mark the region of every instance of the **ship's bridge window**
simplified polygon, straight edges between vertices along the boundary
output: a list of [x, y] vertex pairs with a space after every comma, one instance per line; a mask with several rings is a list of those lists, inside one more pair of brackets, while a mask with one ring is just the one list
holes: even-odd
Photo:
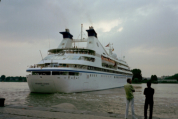
[[80, 56], [76, 56], [75, 54], [75, 56], [71, 55], [61, 55], [63, 56], [59, 55], [49, 55], [45, 57], [44, 60], [78, 60]]
[[76, 55], [72, 56], [72, 54], [70, 57], [70, 55], [66, 58], [69, 60], [78, 60], [80, 56], [74, 56]]
[[81, 60], [93, 62], [95, 61], [95, 58], [83, 56], [82, 56], [78, 59]]
[[44, 60], [48, 60], [52, 59], [53, 55], [49, 55], [45, 57]]
[[60, 60], [65, 59], [66, 56], [54, 55], [49, 55], [45, 57], [44, 60]]

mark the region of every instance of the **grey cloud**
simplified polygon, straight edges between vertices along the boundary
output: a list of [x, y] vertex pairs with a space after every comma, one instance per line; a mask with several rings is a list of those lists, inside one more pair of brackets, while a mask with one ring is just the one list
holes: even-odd
[[[9, 0], [2, 0], [0, 4], [0, 41], [4, 41], [23, 42], [34, 43], [34, 44], [38, 41], [44, 45], [44, 40], [49, 38], [54, 40], [57, 44], [63, 37], [58, 33], [66, 28], [69, 28], [71, 33], [72, 33], [76, 39], [80, 33], [80, 24], [83, 23], [85, 28], [89, 28], [85, 24], [94, 25], [103, 21], [110, 22], [113, 20], [120, 20], [123, 22], [117, 26], [113, 27], [110, 32], [103, 32], [102, 29], [96, 29], [96, 32], [100, 35], [99, 40], [105, 45], [109, 42], [114, 44], [116, 54], [120, 54], [130, 55], [128, 61], [132, 66], [141, 65], [136, 61], [130, 61], [135, 57], [139, 59], [144, 59], [139, 53], [134, 56], [128, 53], [128, 51], [137, 47], [143, 46], [147, 49], [151, 49], [156, 47], [161, 48], [165, 48], [177, 47], [178, 40], [178, 33], [177, 35], [178, 27], [178, 8], [177, 1], [173, 0], [147, 0], [149, 1], [137, 0], [132, 1], [126, 0], [117, 0], [113, 1], [103, 0], [79, 0], [71, 1], [67, 0], [63, 1], [55, 0], [51, 1], [47, 0], [30, 0], [26, 1], [20, 0], [13, 1]], [[154, 62], [153, 65], [160, 61], [158, 56], [155, 62], [153, 60], [144, 60], [148, 63]], [[120, 32], [116, 31], [121, 27], [124, 29]], [[161, 56], [160, 58], [166, 58], [166, 56]], [[169, 64], [166, 59], [164, 63]], [[147, 59], [149, 57], [143, 56]], [[169, 57], [174, 57], [173, 55]]]
[[[142, 45], [144, 45], [147, 47], [153, 46], [164, 47], [171, 47], [176, 46], [178, 36], [176, 32], [177, 32], [178, 28], [177, 19], [178, 18], [177, 11], [174, 10], [170, 8], [166, 8], [162, 7], [160, 8], [158, 7], [154, 9], [159, 11], [154, 11], [154, 10], [146, 16], [142, 16], [141, 14], [139, 19], [138, 20], [138, 15], [134, 20], [134, 14], [138, 14], [137, 12], [133, 13], [133, 17], [129, 19], [126, 20], [123, 25], [124, 29], [121, 33], [116, 33], [114, 34], [112, 39], [120, 39], [119, 41], [124, 44], [129, 44], [130, 47]], [[113, 32], [117, 29], [112, 29], [115, 30], [111, 32]]]

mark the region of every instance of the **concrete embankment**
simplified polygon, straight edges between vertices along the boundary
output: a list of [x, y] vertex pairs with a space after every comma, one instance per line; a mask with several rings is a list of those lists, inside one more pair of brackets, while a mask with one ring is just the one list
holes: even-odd
[[[75, 109], [75, 107], [68, 105], [69, 108], [73, 107], [72, 108], [74, 109], [61, 109], [62, 106], [67, 105], [65, 104], [57, 106], [51, 108], [41, 107], [35, 107], [17, 106], [12, 106], [0, 107], [0, 119], [116, 119], [116, 118], [120, 119], [124, 119], [124, 115], [122, 114], [116, 114], [111, 112], [109, 113], [101, 113], [97, 112], [83, 111]], [[143, 119], [143, 117], [137, 115], [137, 118], [139, 119]], [[161, 119], [156, 117], [155, 117], [152, 119]], [[131, 117], [130, 115], [128, 119], [131, 119]]]

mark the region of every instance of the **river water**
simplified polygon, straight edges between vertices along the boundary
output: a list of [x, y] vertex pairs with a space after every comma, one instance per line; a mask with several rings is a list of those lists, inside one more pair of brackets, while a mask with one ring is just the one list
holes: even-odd
[[[123, 87], [119, 88], [104, 90], [100, 91], [86, 92], [79, 93], [65, 94], [60, 93], [48, 94], [30, 93], [30, 91], [26, 82], [18, 83], [20, 82], [0, 82], [0, 97], [6, 98], [5, 103], [7, 105], [29, 106], [38, 107], [51, 107], [57, 105], [61, 103], [70, 103], [74, 105], [75, 105], [78, 110], [84, 110], [98, 112], [112, 112], [117, 113], [124, 114], [125, 110], [125, 92]], [[152, 84], [152, 86], [155, 90], [154, 101], [155, 102], [154, 107], [154, 115], [161, 117], [177, 118], [178, 112], [178, 85], [176, 84]], [[135, 110], [136, 114], [141, 115], [143, 115], [143, 111], [144, 103], [145, 96], [143, 95], [143, 91], [146, 86], [146, 84], [133, 84], [134, 87], [136, 91], [134, 94], [135, 100]]]

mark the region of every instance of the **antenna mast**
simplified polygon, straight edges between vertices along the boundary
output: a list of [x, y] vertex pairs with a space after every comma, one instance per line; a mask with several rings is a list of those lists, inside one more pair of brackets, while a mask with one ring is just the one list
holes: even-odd
[[81, 41], [82, 39], [82, 34], [83, 24], [81, 24]]
[[39, 50], [41, 55], [41, 57], [43, 61], [44, 64], [44, 60], [42, 55], [41, 50]]

